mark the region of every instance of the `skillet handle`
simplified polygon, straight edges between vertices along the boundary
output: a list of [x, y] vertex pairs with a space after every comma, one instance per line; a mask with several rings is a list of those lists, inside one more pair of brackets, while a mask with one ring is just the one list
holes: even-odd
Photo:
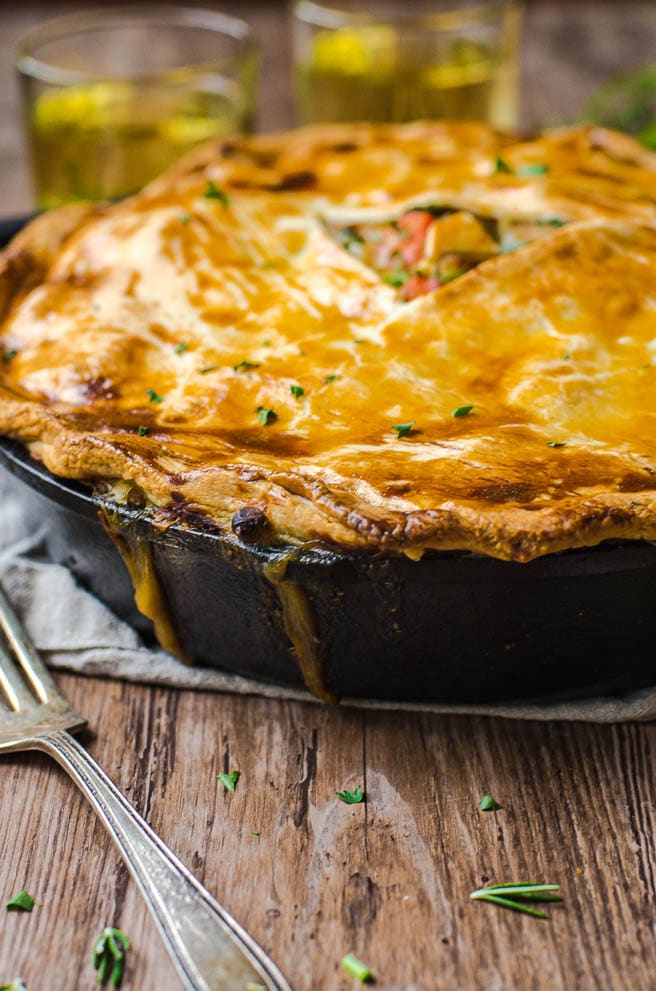
[[116, 786], [84, 748], [66, 731], [56, 731], [35, 736], [27, 746], [48, 753], [68, 772], [94, 807], [122, 854], [146, 901], [173, 962], [187, 991], [292, 991], [284, 977], [263, 951], [192, 875], [134, 809]]

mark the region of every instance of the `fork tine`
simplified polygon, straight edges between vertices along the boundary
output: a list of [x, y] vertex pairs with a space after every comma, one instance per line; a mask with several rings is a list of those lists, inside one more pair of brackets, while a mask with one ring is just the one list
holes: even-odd
[[14, 661], [7, 650], [4, 643], [0, 640], [0, 688], [8, 701], [10, 708], [16, 711], [23, 711], [30, 707], [34, 707], [36, 700], [23, 681], [19, 674]]
[[[56, 697], [59, 693], [48, 671], [36, 652], [0, 585], [0, 626], [14, 651], [17, 660], [40, 702], [47, 703], [49, 695]], [[11, 671], [13, 662], [4, 651], [3, 661], [8, 660], [9, 664], [3, 664], [7, 675], [7, 667]], [[32, 705], [34, 701], [21, 681], [19, 687]]]

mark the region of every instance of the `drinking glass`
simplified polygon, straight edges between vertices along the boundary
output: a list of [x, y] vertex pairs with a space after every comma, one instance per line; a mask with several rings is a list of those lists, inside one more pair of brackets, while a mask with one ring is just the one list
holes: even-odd
[[403, 3], [398, 0], [337, 0], [329, 5], [313, 0], [297, 0], [293, 9], [293, 27], [295, 86], [298, 115], [302, 122], [360, 120], [397, 122], [436, 117], [483, 120], [500, 127], [514, 128], [518, 121], [518, 62], [522, 8], [518, 0], [417, 0]]
[[126, 7], [93, 10], [54, 18], [32, 29], [20, 42], [16, 62], [22, 89], [24, 115], [38, 209], [43, 209], [77, 199], [113, 199], [135, 192], [193, 146], [215, 137], [253, 127], [256, 71], [256, 47], [247, 22], [213, 11], [182, 7]]

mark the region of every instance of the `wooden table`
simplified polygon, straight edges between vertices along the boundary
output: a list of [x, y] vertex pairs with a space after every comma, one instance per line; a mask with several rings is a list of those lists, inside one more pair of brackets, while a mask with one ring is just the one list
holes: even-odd
[[[338, 991], [356, 986], [338, 964], [350, 950], [372, 965], [380, 991], [499, 991], [507, 989], [601, 991], [656, 988], [655, 904], [656, 726], [646, 725], [603, 726], [528, 723], [371, 712], [149, 688], [68, 675], [57, 679], [73, 705], [85, 713], [98, 736], [88, 746], [160, 834], [280, 964], [298, 991]], [[19, 756], [0, 761], [0, 897], [3, 901], [24, 886], [42, 903], [31, 915], [3, 914], [0, 929], [0, 984], [22, 974], [30, 991], [74, 991], [95, 986], [89, 959], [94, 938], [107, 923], [127, 931], [135, 945], [123, 987], [140, 991], [177, 991], [180, 986], [137, 891], [93, 814], [58, 768], [39, 756]], [[524, 120], [574, 115], [599, 77], [655, 55], [656, 11], [650, 3], [562, 3], [541, 1], [530, 6], [525, 54]], [[63, 5], [25, 3], [18, 9], [3, 7], [0, 53], [0, 214], [16, 213], [29, 203], [20, 150], [17, 109], [8, 69], [13, 40], [28, 24]], [[488, 880], [539, 879], [561, 884], [567, 901], [544, 922], [468, 901], [468, 892]], [[262, 38], [267, 38], [263, 122], [273, 127], [289, 122], [285, 31], [277, 7], [249, 7]], [[366, 803], [349, 807], [335, 800], [335, 789], [359, 784], [366, 788]], [[238, 767], [243, 775], [233, 796], [217, 783], [216, 774]], [[498, 813], [480, 813], [477, 801], [488, 791], [504, 806]]]

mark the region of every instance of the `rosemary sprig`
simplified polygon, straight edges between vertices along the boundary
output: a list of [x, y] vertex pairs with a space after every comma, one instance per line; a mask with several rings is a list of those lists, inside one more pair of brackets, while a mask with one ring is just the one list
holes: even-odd
[[529, 882], [512, 882], [508, 883], [490, 885], [470, 893], [470, 899], [489, 902], [511, 910], [524, 913], [536, 918], [547, 919], [546, 913], [525, 903], [528, 902], [560, 902], [564, 900], [559, 893], [559, 885]]

